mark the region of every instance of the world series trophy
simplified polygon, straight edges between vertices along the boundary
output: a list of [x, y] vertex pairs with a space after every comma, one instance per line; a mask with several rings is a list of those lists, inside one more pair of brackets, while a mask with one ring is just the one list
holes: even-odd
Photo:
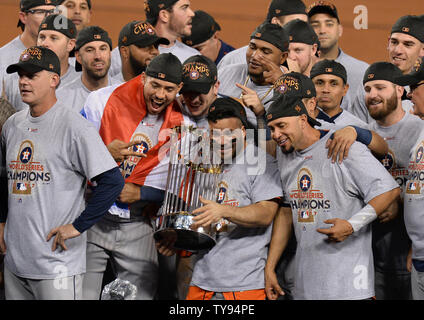
[[210, 147], [208, 131], [197, 129], [191, 126], [180, 126], [172, 129], [169, 154], [169, 167], [164, 202], [156, 219], [154, 236], [156, 240], [165, 239], [175, 241], [174, 248], [189, 251], [195, 251], [205, 249], [209, 249], [215, 245], [216, 226], [212, 225], [206, 228], [200, 227], [194, 230], [191, 227], [195, 215], [193, 211], [203, 205], [199, 200], [200, 196], [207, 200], [216, 201], [217, 196], [218, 184], [222, 176], [222, 165], [220, 159], [216, 159], [210, 151]]

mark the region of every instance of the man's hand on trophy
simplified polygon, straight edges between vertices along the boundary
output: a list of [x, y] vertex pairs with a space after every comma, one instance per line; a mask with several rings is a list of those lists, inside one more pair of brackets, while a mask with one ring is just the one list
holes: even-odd
[[159, 253], [165, 256], [171, 256], [175, 254], [177, 249], [174, 248], [174, 245], [177, 239], [177, 235], [175, 231], [170, 231], [168, 232], [162, 233], [162, 237], [160, 239], [156, 239], [155, 244], [157, 249]]
[[197, 214], [193, 219], [194, 223], [190, 227], [195, 230], [200, 227], [207, 227], [214, 223], [218, 223], [222, 218], [226, 218], [228, 215], [228, 210], [232, 210], [232, 207], [227, 205], [222, 205], [210, 200], [207, 200], [200, 196], [199, 198], [203, 206], [193, 211], [193, 214]]

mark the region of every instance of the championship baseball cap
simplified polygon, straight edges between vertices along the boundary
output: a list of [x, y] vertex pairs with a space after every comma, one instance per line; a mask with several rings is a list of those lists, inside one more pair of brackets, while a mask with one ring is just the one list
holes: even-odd
[[95, 41], [101, 41], [105, 42], [109, 45], [111, 50], [112, 50], [112, 41], [108, 34], [105, 30], [98, 26], [88, 26], [80, 31], [77, 37], [75, 50], [77, 50], [77, 51], [86, 44]]
[[317, 44], [319, 43], [318, 37], [314, 30], [309, 23], [306, 22], [299, 19], [296, 19], [289, 22], [285, 25], [283, 27], [289, 35], [289, 39], [290, 43], [294, 42], [295, 43], [302, 43], [310, 45]]
[[144, 9], [146, 17], [146, 20], [153, 25], [155, 25], [160, 11], [166, 9], [170, 8], [179, 0], [144, 0]]
[[279, 49], [283, 52], [287, 52], [289, 47], [289, 36], [285, 29], [277, 24], [273, 24], [269, 22], [265, 22], [257, 27], [251, 36], [251, 39], [256, 39], [265, 41], [273, 45]]
[[[91, 1], [92, 0], [86, 0], [88, 6], [91, 11], [92, 6]], [[66, 1], [67, 0], [57, 0], [57, 5], [60, 5]]]
[[281, 95], [285, 95], [289, 96], [298, 97], [301, 99], [306, 98], [311, 98], [316, 96], [316, 90], [314, 84], [310, 78], [300, 73], [296, 72], [290, 72], [282, 76], [275, 82], [274, 87], [275, 85], [274, 94], [272, 100], [276, 100]]
[[309, 116], [307, 110], [300, 97], [285, 95], [281, 95], [271, 104], [266, 113], [266, 119], [267, 123], [275, 120], [279, 118], [300, 116], [303, 114], [306, 114], [309, 124], [313, 127], [322, 125], [319, 122]]
[[302, 0], [272, 0], [268, 9], [267, 20], [271, 21], [273, 17], [277, 17], [295, 14], [305, 14], [306, 16], [306, 7]]
[[420, 42], [424, 43], [424, 16], [407, 15], [398, 19], [391, 29], [391, 34], [396, 33], [402, 33], [407, 34], [414, 37], [420, 41]]
[[182, 42], [189, 46], [193, 46], [204, 42], [210, 39], [215, 33], [217, 31], [222, 29], [212, 16], [205, 12], [201, 10], [195, 11], [195, 15], [192, 19], [192, 26], [191, 35], [182, 38]]
[[164, 53], [160, 54], [153, 59], [147, 67], [145, 73], [146, 75], [157, 79], [174, 83], [178, 85], [182, 82], [182, 65], [180, 61], [176, 56], [171, 53]]
[[308, 17], [310, 18], [314, 15], [319, 13], [323, 13], [328, 14], [333, 17], [336, 18], [339, 23], [340, 23], [339, 17], [338, 14], [337, 9], [333, 3], [326, 1], [316, 1], [309, 6], [307, 10]]
[[120, 32], [118, 42], [118, 47], [124, 46], [135, 45], [140, 48], [147, 47], [153, 44], [156, 45], [162, 44], [167, 45], [170, 43], [168, 39], [157, 36], [156, 32], [153, 26], [149, 23], [141, 21], [132, 21], [124, 26]]
[[59, 58], [57, 56], [53, 51], [47, 48], [39, 46], [34, 46], [24, 50], [21, 54], [20, 58], [18, 63], [7, 66], [6, 72], [9, 74], [17, 72], [20, 70], [23, 70], [32, 73], [36, 73], [45, 70], [56, 73], [60, 76], [61, 71]]
[[240, 119], [244, 127], [248, 129], [248, 124], [247, 117], [245, 109], [241, 103], [234, 99], [230, 97], [225, 97], [223, 98], [218, 98], [213, 102], [209, 108], [208, 112], [207, 119], [211, 121], [215, 121], [219, 119], [225, 119], [234, 117]]
[[189, 58], [183, 63], [182, 80], [184, 84], [180, 92], [197, 92], [203, 94], [207, 94], [210, 90], [211, 86], [216, 83], [217, 79], [217, 69], [216, 65], [213, 61], [206, 57], [201, 55], [196, 55]]
[[391, 82], [395, 84], [401, 85], [400, 82], [398, 84], [398, 79], [403, 75], [401, 70], [393, 64], [388, 62], [378, 62], [371, 64], [365, 72], [363, 80], [363, 84], [370, 81], [379, 80], [383, 80]]
[[310, 74], [310, 78], [312, 79], [317, 76], [323, 74], [331, 74], [339, 77], [343, 80], [345, 85], [347, 82], [347, 73], [345, 67], [341, 64], [337, 62], [334, 60], [325, 59], [316, 63], [312, 68]]
[[415, 64], [412, 71], [408, 74], [400, 76], [399, 77], [395, 79], [398, 84], [403, 86], [410, 85], [416, 85], [424, 83], [424, 63], [422, 58], [419, 58]]
[[59, 32], [71, 39], [75, 39], [77, 34], [77, 30], [75, 24], [69, 19], [62, 15], [57, 14], [53, 14], [44, 18], [40, 25], [39, 30], [39, 32], [43, 30], [50, 30]]
[[[55, 0], [20, 0], [20, 11], [23, 12], [24, 12], [31, 9], [35, 7], [49, 5], [55, 6], [57, 5], [57, 1]], [[18, 22], [17, 27], [24, 27], [24, 25], [19, 18]]]
[[22, 12], [26, 12], [24, 11], [29, 10], [35, 7], [40, 6], [50, 5], [54, 6], [58, 5], [57, 0], [20, 0], [20, 11]]

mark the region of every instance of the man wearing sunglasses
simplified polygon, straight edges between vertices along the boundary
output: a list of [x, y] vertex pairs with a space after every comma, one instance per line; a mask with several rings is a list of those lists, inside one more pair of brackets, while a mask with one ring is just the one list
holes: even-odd
[[55, 9], [55, 1], [51, 0], [20, 0], [19, 20], [17, 26], [21, 28], [23, 32], [18, 36], [7, 44], [0, 48], [0, 86], [1, 92], [5, 94], [7, 99], [17, 111], [18, 111], [27, 107], [22, 102], [18, 93], [17, 96], [13, 90], [14, 86], [8, 86], [8, 82], [17, 83], [18, 79], [17, 74], [7, 75], [5, 71], [7, 66], [14, 63], [24, 50], [29, 47], [37, 45], [37, 38], [40, 24], [46, 16], [53, 13]]

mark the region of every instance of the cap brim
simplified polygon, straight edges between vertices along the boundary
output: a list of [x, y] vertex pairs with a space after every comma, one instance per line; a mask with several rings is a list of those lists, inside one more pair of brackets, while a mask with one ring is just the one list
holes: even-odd
[[308, 115], [307, 114], [307, 118], [309, 123], [312, 127], [318, 126], [321, 126], [321, 123], [314, 119]]
[[309, 18], [316, 14], [321, 13], [329, 14], [331, 16], [335, 18], [339, 21], [339, 17], [337, 15], [330, 7], [326, 6], [317, 6], [313, 8], [307, 14]]
[[155, 44], [159, 45], [161, 44], [165, 45], [169, 45], [170, 43], [168, 39], [156, 36], [151, 36], [150, 38], [145, 40], [132, 43], [134, 45], [141, 48], [149, 46]]
[[211, 89], [212, 83], [186, 83], [185, 82], [181, 90], [181, 93], [191, 92], [202, 93], [200, 94], [205, 94], [209, 93], [210, 89]]
[[416, 75], [405, 75], [403, 76], [402, 76], [395, 78], [395, 84], [397, 84], [401, 86], [404, 86], [417, 84], [422, 81], [424, 80], [424, 79], [422, 79]]
[[10, 74], [17, 72], [20, 70], [23, 70], [30, 73], [36, 73], [41, 71], [44, 70], [43, 68], [30, 63], [24, 62], [20, 62], [9, 66], [8, 67], [6, 70], [7, 73]]

